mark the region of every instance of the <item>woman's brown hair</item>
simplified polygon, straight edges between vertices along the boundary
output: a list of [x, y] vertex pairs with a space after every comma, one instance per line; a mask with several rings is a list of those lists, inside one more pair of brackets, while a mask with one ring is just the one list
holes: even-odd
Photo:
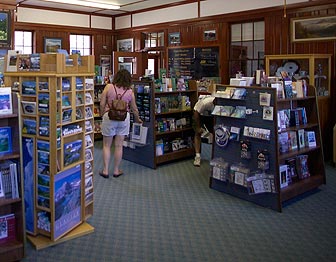
[[114, 76], [112, 83], [118, 87], [123, 87], [124, 89], [128, 89], [130, 88], [132, 83], [132, 79], [131, 75], [129, 71], [125, 69], [122, 69], [118, 71]]

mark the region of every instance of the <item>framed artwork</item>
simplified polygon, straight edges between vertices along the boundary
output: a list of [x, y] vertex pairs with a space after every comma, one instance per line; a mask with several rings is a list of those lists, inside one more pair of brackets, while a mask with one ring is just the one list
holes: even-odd
[[203, 37], [204, 41], [210, 41], [217, 40], [216, 30], [205, 30], [203, 34]]
[[0, 42], [1, 44], [10, 45], [11, 41], [11, 15], [9, 11], [0, 11]]
[[53, 38], [45, 37], [44, 40], [44, 52], [47, 53], [57, 53], [57, 51], [58, 49], [62, 49], [62, 39], [60, 38]]
[[291, 20], [291, 38], [293, 42], [297, 42], [325, 40], [332, 40], [336, 39], [336, 29], [335, 31], [336, 23], [336, 16], [327, 16], [325, 17], [307, 18], [295, 19], [297, 18]]
[[102, 69], [102, 73], [101, 71], [102, 76], [108, 76], [109, 74], [110, 69], [111, 71], [111, 55], [100, 55], [100, 65]]
[[168, 39], [169, 45], [173, 45], [180, 44], [181, 42], [180, 32], [175, 32], [173, 33], [169, 33], [168, 35]]
[[127, 39], [117, 40], [117, 51], [122, 52], [133, 52], [133, 39], [131, 38], [129, 39]]
[[129, 71], [131, 75], [132, 73], [132, 63], [118, 63], [118, 70], [125, 69]]

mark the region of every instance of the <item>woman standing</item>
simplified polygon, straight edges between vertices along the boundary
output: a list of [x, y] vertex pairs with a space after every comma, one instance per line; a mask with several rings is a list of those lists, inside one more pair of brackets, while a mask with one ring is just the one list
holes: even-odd
[[[135, 97], [131, 85], [131, 74], [125, 69], [120, 69], [115, 75], [112, 83], [106, 85], [101, 96], [100, 105], [100, 110], [102, 117], [103, 152], [103, 170], [98, 173], [105, 178], [109, 178], [109, 166], [111, 151], [111, 147], [114, 137], [114, 160], [113, 177], [119, 177], [124, 173], [119, 168], [121, 162], [123, 151], [123, 145], [124, 137], [129, 134], [130, 126], [130, 109], [134, 115], [134, 120], [138, 123], [142, 123], [142, 121], [139, 117], [138, 109], [135, 101]], [[125, 92], [126, 93], [122, 96], [122, 100], [126, 101], [128, 105], [128, 111], [126, 119], [123, 121], [118, 121], [110, 120], [108, 115], [109, 107], [114, 99], [116, 99], [117, 95], [121, 95]]]

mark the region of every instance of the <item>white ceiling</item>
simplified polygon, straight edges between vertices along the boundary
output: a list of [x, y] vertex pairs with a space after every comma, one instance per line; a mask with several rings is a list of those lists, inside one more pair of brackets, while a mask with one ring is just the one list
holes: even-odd
[[[178, 4], [184, 2], [198, 2], [198, 0], [191, 0], [187, 1], [183, 0], [80, 0], [83, 1], [97, 2], [106, 4], [107, 3], [121, 6], [121, 8], [117, 10], [100, 9], [91, 7], [87, 7], [76, 5], [58, 3], [54, 3], [41, 0], [16, 0], [16, 3], [23, 7], [27, 7], [50, 8], [54, 9], [81, 12], [100, 14], [109, 15], [113, 15], [124, 14], [130, 12], [138, 11], [144, 9], [162, 6], [163, 5], [169, 5]], [[71, 0], [68, 1], [71, 2]]]

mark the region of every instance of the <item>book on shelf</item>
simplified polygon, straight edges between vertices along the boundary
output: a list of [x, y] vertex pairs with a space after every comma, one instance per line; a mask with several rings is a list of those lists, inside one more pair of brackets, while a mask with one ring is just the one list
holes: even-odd
[[47, 116], [40, 116], [39, 121], [39, 135], [44, 136], [49, 136], [49, 117]]
[[288, 186], [288, 165], [280, 165], [279, 168], [279, 174], [280, 184], [280, 188], [283, 188]]
[[19, 186], [18, 176], [17, 167], [16, 163], [11, 163], [10, 166], [11, 181], [12, 191], [12, 198], [14, 199], [19, 198], [19, 191], [18, 184]]
[[36, 121], [37, 120], [33, 119], [24, 118], [22, 122], [22, 133], [25, 134], [32, 135], [36, 135]]
[[36, 82], [34, 81], [28, 80], [26, 80], [22, 82], [22, 95], [36, 95]]
[[301, 149], [305, 147], [305, 131], [304, 129], [300, 129], [296, 132], [298, 132], [298, 145], [299, 149]]
[[94, 117], [99, 117], [100, 115], [100, 109], [99, 105], [95, 104], [94, 107]]
[[85, 104], [88, 105], [89, 104], [93, 104], [93, 99], [90, 92], [86, 92], [85, 95]]
[[309, 147], [315, 147], [317, 146], [316, 142], [316, 138], [315, 133], [314, 131], [305, 131], [305, 144]]
[[65, 78], [66, 79], [62, 79], [62, 89], [63, 93], [65, 91], [70, 91], [71, 87], [70, 82], [70, 80]]
[[88, 90], [94, 90], [94, 79], [92, 78], [86, 78], [85, 81], [85, 89]]
[[49, 113], [49, 94], [45, 93], [42, 93], [38, 95], [38, 110], [40, 113], [47, 114]]
[[83, 97], [81, 93], [77, 93], [76, 96], [76, 106], [83, 105], [84, 103]]
[[309, 169], [308, 166], [308, 155], [298, 155], [296, 161], [296, 168], [299, 180], [300, 179], [304, 179], [309, 177], [310, 175]]
[[64, 166], [67, 166], [71, 164], [80, 160], [82, 148], [82, 140], [75, 140], [75, 141], [64, 144]]
[[5, 196], [5, 192], [2, 180], [3, 180], [2, 176], [2, 172], [0, 170], [0, 198], [4, 198]]
[[11, 87], [0, 87], [0, 115], [5, 115], [12, 114], [13, 112], [12, 104], [12, 100]]
[[12, 199], [19, 198], [19, 183], [21, 182], [18, 175], [17, 163], [9, 160], [6, 161], [0, 165], [0, 169], [2, 184], [2, 188], [4, 193], [4, 197], [7, 199]]
[[63, 95], [62, 98], [62, 107], [67, 107], [71, 106], [71, 103], [68, 95]]
[[38, 53], [34, 53], [36, 54], [31, 54], [30, 57], [30, 70], [33, 71], [40, 71], [40, 54]]
[[85, 149], [85, 161], [92, 161], [93, 160], [93, 156], [92, 151], [90, 148], [86, 148], [88, 149]]
[[90, 120], [86, 120], [85, 123], [85, 132], [92, 132], [93, 130], [92, 124]]
[[29, 71], [31, 68], [31, 62], [30, 55], [28, 54], [21, 54], [20, 56], [19, 54], [18, 61], [18, 67], [19, 71]]
[[15, 220], [15, 216], [12, 212], [11, 214], [8, 214], [0, 216], [0, 244], [8, 243], [9, 242], [15, 240], [16, 232]]
[[72, 116], [72, 109], [66, 109], [62, 111], [62, 123], [71, 122]]
[[85, 135], [86, 148], [87, 147], [89, 147], [93, 145], [93, 142], [91, 138], [91, 135]]
[[1, 127], [0, 130], [0, 155], [3, 154], [13, 153], [12, 152], [12, 128], [10, 127]]
[[32, 101], [21, 101], [23, 112], [24, 114], [31, 115], [36, 115], [36, 102]]
[[93, 113], [91, 108], [89, 107], [85, 107], [85, 117], [86, 119], [91, 118], [93, 118]]

